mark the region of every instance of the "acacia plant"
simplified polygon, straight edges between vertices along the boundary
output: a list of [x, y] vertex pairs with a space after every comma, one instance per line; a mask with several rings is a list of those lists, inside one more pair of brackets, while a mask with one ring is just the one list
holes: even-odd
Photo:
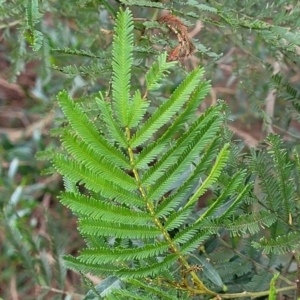
[[[223, 298], [248, 297], [295, 299], [300, 297], [299, 248], [299, 162], [293, 151], [299, 149], [299, 126], [300, 2], [296, 0], [287, 1], [177, 0], [78, 0], [74, 1], [2, 0], [0, 7], [0, 63], [1, 67], [0, 90], [0, 207], [0, 298], [41, 299], [61, 299], [61, 293], [72, 299], [80, 299], [84, 293], [86, 286], [77, 284], [83, 277], [91, 290], [85, 299], [97, 299], [101, 297], [164, 298], [157, 288], [174, 298], [213, 298], [200, 286], [195, 274], [207, 289]], [[73, 129], [70, 125], [51, 131], [61, 135], [66, 149], [53, 157], [57, 165], [66, 158], [71, 170], [63, 172], [67, 193], [62, 200], [69, 194], [91, 204], [95, 198], [98, 206], [109, 202], [112, 209], [123, 212], [123, 219], [102, 211], [99, 218], [99, 209], [85, 215], [81, 209], [73, 209], [81, 221], [85, 217], [104, 223], [107, 217], [114, 227], [126, 228], [135, 217], [124, 220], [125, 212], [149, 218], [142, 225], [157, 228], [159, 233], [152, 241], [150, 237], [137, 238], [121, 236], [110, 230], [109, 236], [83, 234], [88, 246], [73, 263], [88, 265], [84, 259], [87, 249], [112, 250], [117, 257], [103, 263], [94, 260], [103, 282], [96, 286], [89, 282], [83, 267], [78, 269], [83, 276], [66, 271], [61, 254], [74, 253], [83, 246], [74, 229], [74, 218], [68, 209], [62, 209], [56, 198], [61, 186], [60, 176], [42, 178], [39, 170], [47, 170], [47, 163], [36, 163], [35, 152], [56, 147], [58, 140], [50, 138], [45, 129], [51, 126], [56, 108], [55, 95], [63, 89], [69, 90], [60, 96], [62, 107], [67, 100], [76, 112], [76, 123], [82, 116], [91, 121]], [[129, 6], [134, 16], [134, 44], [129, 44], [133, 59], [125, 61], [131, 65], [131, 76], [125, 104], [127, 115], [118, 106], [116, 91], [125, 91], [111, 78], [111, 73], [120, 74], [117, 63], [111, 64], [113, 27], [119, 8]], [[219, 153], [228, 154], [222, 173], [197, 200], [197, 192], [202, 184], [207, 184]], [[193, 71], [201, 85], [191, 89], [184, 105], [177, 93], [185, 91], [185, 86], [171, 94], [187, 74], [186, 70]], [[132, 183], [115, 182], [119, 177], [104, 172], [103, 168], [109, 161]], [[109, 150], [99, 147], [77, 129], [87, 125]], [[232, 134], [227, 127], [227, 107], [221, 102], [215, 107], [218, 98], [225, 99], [230, 109], [230, 127], [242, 141], [231, 143]], [[83, 174], [76, 175], [79, 168], [103, 183], [101, 187], [85, 183]], [[165, 103], [183, 104], [174, 115], [154, 113], [162, 105], [161, 111], [171, 112]], [[199, 147], [188, 132], [195, 129], [195, 135], [208, 129], [212, 125]], [[205, 77], [211, 80], [212, 88], [195, 73], [199, 64], [205, 68]], [[84, 155], [96, 154], [96, 164], [74, 152], [79, 146]], [[192, 148], [193, 158], [183, 155], [187, 144]], [[200, 118], [202, 123], [196, 128], [197, 115], [213, 104]], [[123, 254], [137, 249], [146, 251], [136, 256]], [[121, 274], [121, 269], [133, 272], [134, 280]], [[115, 161], [109, 154], [115, 151], [121, 155], [121, 161]], [[164, 78], [154, 86], [156, 70]], [[236, 205], [230, 215], [225, 213], [236, 199]], [[282, 136], [271, 135], [261, 144], [266, 134], [275, 131]], [[146, 200], [153, 204], [153, 211], [145, 207]], [[170, 170], [184, 157], [178, 170]], [[184, 254], [185, 265], [181, 257], [176, 259], [176, 252]], [[150, 212], [154, 214], [163, 227], [158, 226]], [[100, 272], [98, 266], [115, 269]], [[147, 269], [144, 276], [137, 272], [142, 267]], [[164, 266], [173, 255], [175, 263]], [[115, 195], [108, 188], [120, 187]], [[248, 183], [248, 192], [238, 198]], [[94, 92], [103, 91], [102, 96], [97, 94], [99, 109]], [[49, 158], [49, 150], [38, 156]], [[195, 249], [187, 248], [195, 238]], [[113, 287], [120, 290], [105, 296]], [[67, 125], [65, 117], [56, 120]], [[199, 105], [208, 89], [208, 97]], [[119, 59], [124, 54], [118, 47]], [[175, 247], [166, 246], [172, 240]], [[259, 145], [256, 149], [248, 150], [253, 145]], [[151, 266], [155, 271], [149, 275]], [[156, 248], [165, 245], [165, 250]], [[158, 62], [151, 67], [153, 60]]]
[[[117, 15], [113, 41], [111, 89], [97, 94], [94, 99], [95, 105], [75, 102], [65, 90], [59, 93], [58, 102], [68, 122], [59, 132], [63, 149], [52, 157], [53, 166], [64, 178], [66, 191], [60, 195], [61, 202], [72, 210], [78, 218], [78, 228], [87, 245], [76, 258], [67, 254], [64, 258], [66, 266], [83, 274], [91, 273], [106, 278], [98, 287], [91, 289], [85, 299], [194, 299], [204, 298], [227, 299], [264, 296], [275, 299], [277, 293], [296, 289], [296, 285], [284, 276], [269, 269], [275, 261], [278, 254], [297, 249], [299, 232], [294, 222], [297, 192], [293, 184], [294, 164], [282, 148], [279, 136], [271, 135], [268, 140], [269, 149], [258, 153], [254, 151], [248, 159], [238, 158], [239, 148], [230, 142], [232, 136], [226, 125], [227, 106], [221, 101], [196, 117], [196, 111], [211, 87], [209, 81], [202, 79], [204, 71], [200, 66], [192, 70], [167, 99], [163, 98], [162, 104], [154, 109], [150, 102], [154, 95], [158, 95], [165, 78], [176, 66], [178, 62], [168, 61], [166, 52], [161, 53], [145, 74], [145, 85], [135, 88], [130, 84], [134, 61], [133, 54], [134, 45], [133, 20], [131, 11], [121, 9]], [[214, 192], [212, 198], [204, 209], [198, 210], [197, 205], [199, 198], [210, 189]], [[261, 250], [270, 255], [267, 265], [261, 262]], [[98, 110], [98, 118], [89, 118], [90, 109]], [[276, 289], [276, 284], [279, 280], [289, 285]], [[263, 235], [269, 227], [270, 235]], [[257, 186], [264, 192], [258, 193]], [[243, 246], [243, 254], [238, 250]]]

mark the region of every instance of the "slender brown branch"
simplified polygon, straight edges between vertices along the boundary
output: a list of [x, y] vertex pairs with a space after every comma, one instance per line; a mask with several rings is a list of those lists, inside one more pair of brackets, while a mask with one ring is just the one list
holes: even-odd
[[0, 25], [0, 29], [4, 29], [5, 28], [14, 26], [22, 22], [22, 20], [17, 20], [13, 21], [9, 23]]
[[46, 286], [41, 286], [41, 288], [55, 293], [66, 295], [71, 295], [77, 297], [79, 297], [79, 299], [83, 299], [85, 296], [80, 294], [67, 291], [65, 291], [54, 288]]

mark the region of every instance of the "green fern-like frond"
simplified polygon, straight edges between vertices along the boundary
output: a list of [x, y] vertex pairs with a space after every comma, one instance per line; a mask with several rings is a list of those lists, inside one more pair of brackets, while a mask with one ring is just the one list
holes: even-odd
[[94, 171], [101, 175], [105, 179], [110, 181], [113, 177], [115, 183], [126, 188], [126, 189], [133, 190], [137, 187], [134, 179], [117, 167], [111, 162], [91, 148], [86, 144], [78, 139], [75, 135], [73, 135], [67, 131], [65, 131], [61, 138], [62, 143], [65, 148], [69, 153], [71, 155], [87, 167], [90, 171]]
[[100, 98], [96, 98], [97, 103], [101, 113], [103, 119], [106, 125], [106, 129], [110, 134], [111, 138], [112, 138], [123, 147], [126, 148], [127, 144], [127, 140], [125, 135], [121, 128], [120, 127], [117, 121], [114, 119], [111, 107], [104, 99], [102, 94], [100, 92]]
[[248, 215], [244, 214], [242, 218], [219, 220], [221, 219], [213, 220], [206, 219], [201, 223], [205, 229], [215, 233], [222, 228], [228, 230], [232, 236], [236, 236], [243, 235], [247, 234], [248, 232], [252, 235], [259, 232], [262, 228], [269, 227], [276, 222], [276, 216], [269, 212], [265, 211], [259, 211], [261, 212], [253, 213]]
[[39, 12], [39, 4], [38, 0], [27, 0], [26, 13], [27, 24], [29, 31], [30, 29], [32, 41], [31, 42], [32, 46], [35, 51], [39, 50], [42, 45], [43, 39], [43, 33], [35, 29], [35, 24], [39, 22], [43, 15]]
[[[145, 184], [149, 184], [158, 179], [165, 172], [168, 167], [172, 165], [172, 162], [175, 158], [184, 157], [184, 151], [188, 152], [193, 150], [190, 146], [191, 140], [194, 144], [197, 143], [197, 149], [199, 154], [207, 144], [216, 134], [219, 130], [222, 122], [222, 118], [220, 116], [221, 107], [216, 107], [207, 111], [207, 113], [202, 116], [192, 124], [188, 130], [183, 134], [181, 138], [177, 140], [173, 147], [172, 147], [162, 156], [158, 162], [145, 173], [143, 177], [143, 181]], [[156, 150], [158, 149], [158, 145], [161, 140], [159, 139], [156, 145]], [[139, 155], [144, 155], [145, 152], [143, 152]], [[136, 160], [139, 161], [139, 156]]]
[[158, 61], [157, 63], [153, 63], [150, 69], [147, 73], [145, 77], [147, 86], [147, 90], [156, 90], [162, 85], [158, 82], [161, 81], [168, 73], [168, 69], [175, 65], [177, 63], [175, 62], [167, 62], [167, 53], [165, 52], [158, 56]]
[[[138, 89], [133, 91], [130, 80], [132, 67], [134, 63], [132, 56], [133, 46], [133, 22], [131, 12], [120, 10], [117, 16], [113, 46], [112, 69], [112, 93], [99, 93], [94, 99], [90, 99], [89, 106], [93, 100], [100, 114], [97, 122], [90, 120], [87, 104], [83, 101], [75, 103], [65, 90], [58, 95], [58, 102], [69, 124], [58, 131], [63, 147], [62, 153], [53, 153], [52, 158], [53, 166], [63, 175], [67, 191], [61, 194], [60, 199], [78, 218], [78, 228], [88, 245], [77, 258], [65, 256], [66, 265], [70, 268], [85, 273], [89, 272], [101, 276], [113, 275], [152, 293], [158, 297], [169, 299], [161, 288], [151, 290], [138, 281], [129, 281], [135, 278], [151, 280], [154, 276], [161, 281], [171, 284], [180, 273], [196, 282], [195, 288], [199, 294], [216, 295], [202, 281], [190, 257], [215, 231], [216, 224], [212, 224], [210, 229], [205, 220], [214, 218], [221, 224], [226, 224], [239, 208], [253, 185], [245, 183], [246, 172], [240, 171], [229, 180], [221, 180], [222, 171], [228, 179], [226, 165], [230, 157], [231, 148], [227, 137], [223, 136], [226, 105], [222, 101], [209, 108], [198, 117], [195, 112], [211, 88], [209, 82], [202, 79], [204, 72], [203, 68], [198, 67], [188, 74], [171, 95], [157, 109], [149, 110], [151, 92], [159, 89], [170, 68], [177, 65], [166, 61], [166, 53], [159, 54], [158, 61], [151, 65], [145, 77], [146, 84], [143, 93]], [[198, 198], [214, 185], [220, 186], [220, 193], [215, 202], [209, 204], [205, 212], [192, 218]], [[211, 264], [203, 262], [205, 266], [205, 274], [212, 274], [214, 284], [222, 287], [222, 281], [216, 270]], [[188, 288], [182, 284], [182, 295], [188, 295]]]
[[231, 216], [241, 204], [242, 201], [245, 200], [246, 196], [250, 191], [252, 188], [252, 184], [247, 184], [243, 189], [230, 205], [226, 210], [226, 211], [222, 213], [222, 218], [226, 218]]
[[[135, 161], [135, 166], [138, 168], [143, 168], [165, 149], [167, 144], [168, 144], [179, 129], [182, 128], [183, 124], [188, 121], [194, 116], [197, 109], [208, 92], [210, 87], [208, 82], [205, 81], [200, 83], [196, 90], [192, 94], [184, 110], [175, 120], [169, 127], [163, 135], [155, 142], [150, 144], [144, 148]], [[200, 118], [199, 123], [202, 122], [204, 123], [217, 117], [221, 110], [221, 106], [217, 107], [212, 107], [207, 110]], [[160, 159], [159, 164], [162, 165], [162, 159]]]
[[197, 68], [190, 73], [187, 77], [178, 87], [166, 102], [162, 104], [142, 126], [138, 130], [135, 134], [130, 141], [130, 147], [134, 148], [144, 143], [148, 139], [160, 128], [173, 116], [179, 111], [189, 98], [189, 97], [199, 83], [204, 72], [203, 68]]
[[147, 238], [154, 238], [161, 233], [158, 228], [152, 225], [136, 225], [125, 223], [118, 222], [117, 224], [112, 221], [103, 221], [99, 224], [99, 220], [87, 218], [80, 220], [79, 225], [80, 232], [84, 235], [86, 234], [93, 235], [97, 235], [104, 236], [108, 237], [113, 236], [121, 238], [142, 239]]
[[86, 76], [91, 78], [95, 80], [96, 79], [100, 76], [109, 75], [110, 77], [111, 73], [111, 66], [108, 66], [106, 62], [96, 62], [86, 66], [81, 66], [71, 65], [63, 67], [59, 67], [55, 65], [51, 65], [51, 68], [58, 71], [63, 73], [66, 74], [71, 77], [75, 77], [79, 75], [82, 76]]
[[63, 90], [58, 96], [59, 103], [64, 113], [67, 117], [72, 127], [83, 139], [88, 145], [96, 151], [101, 151], [102, 155], [105, 155], [108, 160], [110, 160], [119, 166], [126, 168], [130, 168], [130, 164], [128, 160], [123, 153], [119, 150], [113, 147], [98, 131], [94, 124], [88, 119], [87, 115], [83, 112], [78, 104], [74, 104], [72, 100], [67, 93]]
[[165, 242], [163, 243], [153, 243], [153, 245], [148, 245], [143, 247], [126, 249], [119, 248], [113, 249], [101, 247], [95, 248], [86, 249], [81, 252], [80, 259], [83, 262], [99, 264], [106, 263], [113, 263], [117, 261], [127, 261], [142, 260], [151, 257], [157, 256], [167, 252], [169, 244]]
[[100, 192], [105, 197], [107, 197], [128, 205], [135, 205], [139, 206], [144, 204], [143, 199], [135, 193], [129, 191], [123, 187], [119, 186], [112, 182], [104, 179], [102, 177], [100, 172], [94, 172], [85, 166], [80, 164], [76, 161], [68, 159], [61, 155], [56, 155], [53, 160], [53, 164], [58, 171], [67, 178], [74, 182], [85, 184], [86, 188], [87, 188], [95, 192]]
[[128, 115], [128, 127], [133, 128], [137, 127], [142, 120], [146, 113], [150, 103], [141, 97], [141, 94], [139, 90], [136, 90], [134, 96], [133, 96]]
[[252, 291], [259, 291], [268, 289], [270, 280], [272, 279], [272, 274], [270, 273], [260, 272], [259, 274], [254, 275], [250, 282], [246, 285], [247, 290]]
[[[269, 241], [266, 237], [261, 245], [262, 249], [268, 253], [278, 253], [291, 250], [288, 246], [294, 247], [295, 243], [293, 233], [298, 230], [294, 225], [294, 218], [297, 218], [297, 190], [294, 181], [294, 164], [290, 159], [286, 150], [283, 149], [282, 142], [278, 135], [272, 134], [268, 136], [267, 141], [269, 148], [264, 152], [257, 154], [253, 150], [249, 159], [249, 165], [252, 171], [259, 176], [257, 182], [260, 185], [262, 193], [257, 193], [256, 197], [259, 204], [276, 216], [277, 220], [271, 225], [270, 230], [271, 236]], [[280, 239], [278, 241], [278, 249], [275, 245], [278, 236], [283, 236], [286, 238], [285, 245], [279, 243]], [[259, 243], [255, 243], [256, 247]]]
[[79, 49], [73, 49], [65, 47], [63, 48], [55, 48], [50, 50], [53, 52], [57, 52], [62, 54], [75, 55], [88, 57], [93, 58], [107, 58], [106, 53], [105, 54], [101, 53], [100, 55], [97, 55], [93, 53], [89, 50]]
[[202, 11], [205, 11], [213, 13], [217, 13], [217, 9], [213, 7], [209, 6], [205, 4], [198, 3], [197, 1], [187, 1], [187, 4], [193, 7], [197, 8]]
[[266, 195], [265, 200], [270, 208], [270, 209], [274, 210], [278, 209], [280, 205], [280, 201], [272, 201], [280, 198], [278, 196], [278, 191], [277, 189], [278, 183], [275, 177], [273, 176], [268, 176], [271, 168], [271, 165], [266, 161], [266, 157], [261, 153], [256, 153], [253, 148], [251, 155], [252, 154], [250, 158], [249, 159], [249, 165], [252, 171], [259, 177], [262, 190]]
[[201, 175], [206, 173], [210, 168], [210, 162], [215, 158], [218, 151], [218, 144], [216, 139], [211, 144], [206, 150], [194, 171], [191, 174], [187, 180], [173, 193], [162, 201], [158, 206], [156, 212], [157, 216], [161, 217], [165, 216], [169, 213], [183, 201], [185, 201], [191, 196], [194, 191], [201, 183], [199, 183], [199, 178], [201, 178]]
[[72, 270], [79, 272], [86, 273], [91, 272], [96, 275], [101, 276], [108, 276], [118, 271], [119, 267], [118, 266], [114, 266], [111, 264], [108, 265], [104, 264], [99, 265], [93, 264], [89, 264], [82, 262], [77, 258], [74, 257], [70, 255], [68, 255], [63, 257], [65, 262], [66, 267]]
[[264, 253], [268, 254], [271, 253], [282, 254], [290, 252], [298, 248], [299, 246], [299, 233], [297, 232], [291, 232], [287, 235], [281, 236], [277, 236], [275, 240], [270, 240], [266, 238], [261, 239], [259, 242], [253, 242], [252, 245], [256, 248], [262, 248]]
[[156, 276], [171, 268], [178, 260], [178, 256], [175, 254], [168, 254], [170, 255], [164, 257], [162, 261], [160, 258], [159, 262], [158, 262], [147, 264], [141, 267], [129, 269], [128, 268], [119, 270], [116, 275], [118, 275], [125, 279], [128, 278], [144, 278], [147, 276]]
[[26, 12], [28, 25], [31, 29], [32, 28], [34, 27], [34, 24], [38, 23], [40, 19], [43, 15], [39, 12], [39, 5], [38, 1], [34, 0], [28, 0], [27, 3], [27, 8]]
[[62, 203], [78, 214], [83, 217], [94, 219], [98, 219], [106, 221], [110, 221], [126, 223], [138, 224], [142, 225], [151, 224], [152, 220], [150, 216], [146, 213], [141, 211], [135, 211], [128, 208], [107, 203], [98, 199], [75, 193], [63, 193], [60, 198]]
[[[221, 204], [236, 191], [237, 187], [240, 185], [243, 180], [245, 176], [245, 172], [238, 172], [231, 180], [228, 184], [226, 188], [223, 192], [216, 200], [206, 211], [199, 219], [198, 221], [200, 221], [210, 216], [215, 212], [217, 207], [220, 207]], [[225, 211], [226, 216], [228, 215], [228, 211], [227, 214]], [[239, 195], [243, 197], [243, 194]]]
[[229, 153], [228, 148], [229, 144], [226, 144], [223, 148], [219, 154], [216, 159], [216, 161], [211, 170], [209, 174], [202, 184], [197, 190], [191, 198], [186, 205], [186, 206], [193, 205], [201, 195], [203, 195], [210, 185], [211, 185], [217, 180], [220, 175], [222, 170], [226, 164]]
[[[203, 145], [207, 144], [210, 140], [212, 134], [210, 135], [205, 135], [202, 130], [192, 139], [190, 139], [190, 142], [182, 152], [180, 156], [173, 154], [173, 157], [169, 155], [172, 150], [166, 153], [165, 157], [163, 157], [161, 161], [168, 159], [169, 163], [175, 159], [173, 158], [177, 158], [177, 162], [170, 167], [166, 172], [164, 168], [157, 168], [154, 165], [155, 172], [150, 168], [148, 173], [145, 175], [146, 179], [142, 177], [142, 182], [148, 184], [155, 180], [156, 182], [149, 191], [148, 196], [150, 200], [159, 199], [163, 194], [169, 190], [168, 188], [177, 180], [184, 170], [186, 166], [192, 163], [197, 157], [202, 149]], [[218, 128], [218, 122], [215, 122], [214, 124], [215, 134]], [[180, 147], [176, 147], [180, 152]], [[161, 174], [165, 171], [165, 172], [162, 176]]]
[[115, 29], [116, 33], [114, 37], [112, 55], [112, 66], [113, 70], [112, 81], [113, 107], [116, 115], [116, 119], [121, 126], [128, 126], [128, 110], [130, 94], [130, 88], [131, 68], [133, 60], [132, 52], [133, 50], [133, 32], [132, 34], [133, 25], [132, 16], [130, 11], [128, 10], [124, 12], [121, 10], [119, 11]]
[[295, 187], [294, 182], [290, 180], [290, 176], [292, 171], [293, 164], [289, 161], [287, 151], [282, 148], [282, 141], [278, 135], [269, 135], [267, 142], [269, 142], [272, 148], [268, 151], [272, 158], [275, 171], [278, 176], [278, 190], [280, 194], [281, 204], [281, 209], [283, 208], [284, 217], [288, 220], [288, 214], [294, 212], [296, 200], [295, 193]]

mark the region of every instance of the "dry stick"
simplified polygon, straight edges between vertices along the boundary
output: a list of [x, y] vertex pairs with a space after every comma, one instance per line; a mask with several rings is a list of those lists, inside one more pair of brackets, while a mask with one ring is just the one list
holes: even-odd
[[150, 20], [146, 18], [133, 18], [133, 21], [145, 21], [145, 22]]
[[234, 51], [235, 53], [237, 49], [236, 47], [232, 47], [228, 52], [217, 61], [218, 64], [222, 64], [225, 63], [225, 62], [227, 59], [228, 58], [233, 54], [234, 54]]
[[259, 141], [250, 134], [242, 130], [241, 130], [234, 126], [230, 125], [229, 126], [230, 130], [231, 130], [237, 135], [240, 137], [242, 137], [245, 144], [249, 147], [256, 147], [258, 145]]
[[17, 25], [23, 21], [21, 20], [16, 20], [12, 22], [6, 24], [0, 25], [0, 30], [5, 28], [10, 27]]
[[300, 140], [300, 136], [298, 136], [282, 128], [281, 127], [274, 124], [273, 123], [273, 127], [281, 131], [281, 132], [286, 134], [292, 137], [293, 138], [298, 139], [296, 140]]
[[211, 88], [210, 90], [211, 102], [211, 106], [213, 106], [217, 104], [217, 94], [214, 88]]
[[85, 296], [83, 295], [71, 292], [61, 290], [54, 288], [53, 288], [46, 286], [41, 286], [42, 289], [46, 289], [46, 290], [60, 294], [67, 295], [75, 296], [76, 297], [80, 297], [81, 299]]
[[40, 130], [40, 131], [50, 124], [53, 120], [54, 116], [54, 112], [52, 109], [46, 116], [35, 122], [31, 124], [24, 129], [14, 129], [0, 128], [0, 133], [2, 132], [8, 135], [8, 139], [9, 138], [11, 142], [15, 142], [24, 137], [27, 138], [31, 137], [35, 131], [36, 130]]
[[16, 286], [16, 276], [12, 276], [11, 280], [10, 281], [10, 295], [12, 300], [19, 300], [18, 294]]
[[202, 22], [198, 20], [196, 23], [195, 28], [191, 31], [188, 33], [189, 38], [192, 38], [198, 34], [204, 26]]

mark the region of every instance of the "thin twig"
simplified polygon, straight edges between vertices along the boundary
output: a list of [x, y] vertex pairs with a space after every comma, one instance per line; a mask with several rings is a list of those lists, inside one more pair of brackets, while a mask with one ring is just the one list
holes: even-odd
[[12, 27], [22, 22], [21, 18], [20, 20], [16, 20], [6, 24], [0, 25], [0, 30], [8, 27]]
[[[292, 263], [294, 258], [292, 254], [289, 260], [281, 273], [283, 277], [284, 276], [285, 277]], [[283, 282], [282, 280], [279, 285], [281, 288], [282, 284], [282, 282]]]
[[277, 129], [281, 131], [281, 132], [286, 134], [292, 137], [293, 138], [298, 139], [296, 140], [300, 140], [300, 137], [286, 130], [285, 130], [278, 126], [274, 124], [272, 126]]
[[[266, 104], [265, 111], [266, 109], [266, 113], [269, 117], [270, 122], [267, 126], [267, 134], [272, 133], [273, 133], [272, 123], [273, 123], [272, 121], [274, 117], [274, 111], [276, 96], [276, 89], [271, 89], [268, 94], [265, 100]], [[278, 62], [274, 62], [273, 65], [273, 76], [277, 74], [280, 70], [280, 66]]]
[[85, 296], [77, 293], [76, 293], [65, 291], [50, 287], [46, 286], [41, 286], [41, 288], [55, 293], [66, 295], [71, 295], [75, 297], [80, 297], [78, 298], [83, 299], [84, 297]]
[[16, 286], [16, 276], [12, 276], [11, 280], [10, 281], [10, 295], [12, 300], [19, 300], [18, 294]]

